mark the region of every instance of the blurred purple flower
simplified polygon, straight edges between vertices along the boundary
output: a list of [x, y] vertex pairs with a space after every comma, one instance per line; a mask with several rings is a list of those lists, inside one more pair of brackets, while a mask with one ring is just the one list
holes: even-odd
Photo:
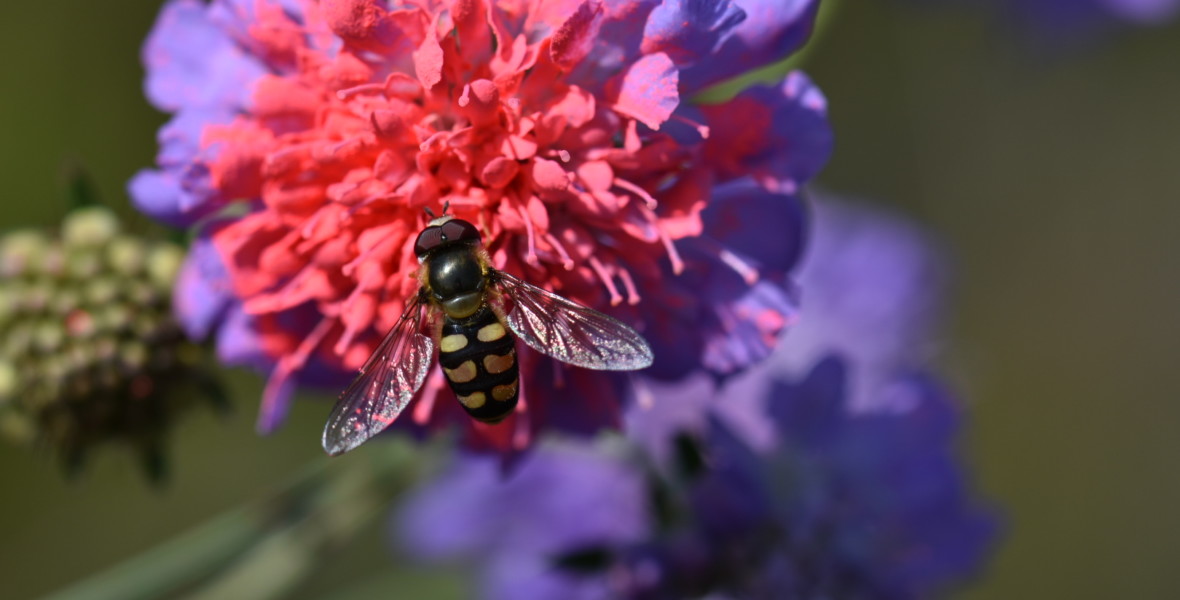
[[[608, 479], [592, 473], [583, 482], [578, 467], [547, 448], [504, 479], [467, 477], [472, 467], [460, 460], [449, 474], [420, 490], [399, 514], [401, 544], [409, 551], [429, 560], [465, 558], [480, 564], [481, 589], [487, 598], [644, 598], [725, 597], [748, 598], [921, 598], [972, 573], [983, 559], [995, 534], [995, 520], [972, 499], [966, 477], [953, 458], [960, 417], [953, 398], [919, 367], [922, 355], [906, 343], [927, 339], [944, 275], [923, 235], [900, 219], [826, 200], [816, 208], [817, 250], [806, 258], [803, 324], [814, 315], [809, 341], [794, 348], [790, 336], [766, 363], [719, 384], [703, 373], [675, 382], [644, 381], [640, 399], [626, 417], [633, 444], [600, 440], [598, 459], [621, 469], [647, 485], [627, 487], [618, 501], [627, 532], [598, 527], [598, 535], [583, 528], [595, 514], [571, 504], [569, 510], [543, 511], [532, 506], [562, 507], [585, 493], [563, 482], [605, 486]], [[519, 519], [549, 541], [523, 544], [466, 524], [491, 515], [510, 528]], [[542, 480], [536, 467], [561, 476], [563, 481]], [[620, 446], [631, 449], [632, 462], [620, 462]], [[842, 327], [846, 321], [863, 327], [858, 333]], [[824, 327], [832, 327], [829, 341], [823, 341]], [[450, 540], [440, 552], [437, 539]], [[821, 302], [843, 296], [848, 302]]]
[[679, 429], [703, 431], [710, 414], [720, 418], [757, 448], [766, 448], [775, 437], [756, 404], [769, 393], [769, 374], [792, 380], [805, 376], [817, 361], [832, 354], [846, 358], [847, 379], [846, 409], [855, 412], [905, 411], [912, 404], [907, 386], [896, 384], [896, 373], [922, 368], [935, 354], [949, 274], [939, 246], [931, 236], [912, 223], [885, 210], [819, 193], [812, 195], [811, 238], [795, 278], [803, 292], [800, 316], [775, 352], [759, 369], [728, 378], [724, 401], [713, 403], [705, 394], [682, 394], [682, 388], [703, 385], [713, 378], [700, 372], [681, 382], [663, 382], [646, 378], [638, 380], [637, 405], [625, 414], [626, 429], [656, 457], [667, 455], [666, 441]]
[[941, 323], [949, 279], [948, 267], [937, 241], [910, 221], [881, 209], [816, 193], [812, 202], [814, 228], [796, 280], [804, 291], [805, 316], [790, 332], [783, 351], [773, 367], [776, 371], [796, 377], [804, 375], [819, 357], [834, 353], [849, 359], [849, 407], [854, 410], [884, 409], [903, 400], [895, 395], [888, 382], [896, 372], [927, 364], [937, 351], [937, 328]]
[[449, 471], [408, 497], [397, 517], [399, 534], [413, 546], [416, 556], [428, 560], [443, 560], [462, 556], [486, 560], [482, 589], [488, 598], [602, 598], [606, 589], [603, 581], [575, 577], [553, 569], [549, 559], [571, 548], [600, 547], [620, 548], [639, 543], [649, 535], [644, 477], [621, 457], [592, 446], [548, 443], [523, 458], [508, 480], [499, 461], [487, 456], [469, 456], [454, 463]]
[[[973, 572], [987, 553], [995, 529], [993, 519], [975, 503], [952, 453], [960, 418], [951, 398], [932, 379], [918, 373], [899, 376], [898, 382], [911, 388], [914, 404], [905, 412], [858, 414], [846, 410], [844, 361], [832, 357], [819, 363], [802, 381], [772, 380], [761, 417], [771, 424], [776, 441], [759, 451], [719, 419], [710, 419], [704, 434], [676, 437], [676, 453], [652, 470], [621, 461], [610, 448], [539, 449], [504, 480], [494, 463], [461, 461], [448, 473], [415, 493], [397, 516], [402, 547], [426, 560], [465, 559], [479, 563], [483, 598], [686, 598], [719, 593], [736, 598], [919, 598]], [[726, 397], [728, 391], [697, 384], [680, 389], [680, 396]]]

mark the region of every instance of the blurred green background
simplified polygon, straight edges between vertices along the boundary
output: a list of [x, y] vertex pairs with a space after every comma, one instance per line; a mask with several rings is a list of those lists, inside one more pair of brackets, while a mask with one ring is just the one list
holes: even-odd
[[[1005, 514], [1008, 531], [992, 561], [962, 598], [1179, 598], [1180, 482], [1175, 465], [1180, 451], [1180, 317], [1180, 26], [1122, 31], [1097, 44], [1048, 57], [1011, 44], [978, 13], [918, 10], [901, 2], [828, 1], [825, 31], [809, 51], [804, 65], [828, 96], [838, 150], [821, 179], [822, 186], [899, 207], [942, 237], [954, 253], [960, 278], [943, 366], [969, 403], [972, 421], [963, 445], [983, 491]], [[226, 421], [209, 412], [193, 414], [173, 436], [171, 485], [159, 490], [146, 485], [130, 453], [101, 452], [79, 479], [66, 482], [50, 457], [0, 445], [0, 598], [40, 596], [139, 554], [233, 507], [274, 490], [321, 454], [318, 441], [326, 403], [299, 402], [284, 430], [264, 440], [253, 435], [252, 422], [261, 383], [243, 373], [231, 382], [237, 413]], [[123, 182], [153, 160], [155, 130], [165, 120], [142, 100], [138, 49], [160, 4], [151, 0], [100, 3], [70, 0], [52, 3], [0, 3], [0, 162], [7, 198], [1, 226], [53, 225], [66, 210], [63, 173], [70, 165], [84, 165], [107, 202], [119, 208], [139, 232], [156, 228], [127, 209]], [[458, 597], [458, 585], [392, 559], [376, 526], [355, 545], [328, 552], [298, 598], [328, 597], [363, 574], [380, 574], [361, 584], [420, 598], [429, 588]], [[366, 460], [359, 453], [335, 460], [335, 466]]]

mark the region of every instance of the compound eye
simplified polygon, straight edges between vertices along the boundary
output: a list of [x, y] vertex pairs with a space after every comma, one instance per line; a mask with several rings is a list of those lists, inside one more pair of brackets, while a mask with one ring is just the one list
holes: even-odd
[[443, 234], [442, 227], [436, 226], [432, 226], [426, 228], [419, 234], [415, 243], [414, 252], [418, 258], [422, 258], [430, 251], [438, 247], [443, 242]]
[[458, 219], [452, 219], [441, 226], [443, 240], [450, 242], [460, 241], [465, 242], [481, 242], [481, 235], [474, 225], [466, 221]]

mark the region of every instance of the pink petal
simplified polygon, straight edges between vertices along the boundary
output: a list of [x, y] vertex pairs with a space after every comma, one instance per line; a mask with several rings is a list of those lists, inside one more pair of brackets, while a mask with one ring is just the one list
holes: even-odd
[[631, 65], [626, 72], [615, 78], [608, 86], [615, 98], [615, 109], [620, 112], [632, 116], [652, 129], [658, 130], [661, 124], [668, 119], [676, 108], [679, 100], [678, 89], [679, 72], [669, 57], [662, 52], [644, 56]]
[[497, 157], [488, 162], [482, 171], [480, 176], [482, 181], [491, 188], [499, 189], [505, 187], [515, 177], [519, 170], [519, 164], [517, 161], [503, 157]]
[[413, 54], [415, 73], [424, 88], [429, 89], [441, 81], [444, 56], [443, 51], [440, 45], [435, 28], [431, 27], [427, 30], [425, 39]]
[[536, 186], [543, 192], [561, 191], [566, 189], [570, 183], [566, 172], [557, 162], [540, 158], [535, 158], [532, 164], [532, 179]]

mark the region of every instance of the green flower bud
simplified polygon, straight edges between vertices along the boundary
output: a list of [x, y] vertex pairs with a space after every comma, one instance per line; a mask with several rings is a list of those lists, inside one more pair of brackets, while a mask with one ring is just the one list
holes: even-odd
[[171, 244], [156, 244], [148, 258], [148, 271], [152, 282], [159, 288], [168, 292], [165, 296], [170, 296], [170, 290], [178, 274], [184, 259], [184, 252], [178, 247]]
[[96, 277], [89, 281], [85, 286], [84, 291], [87, 302], [91, 305], [98, 306], [106, 305], [114, 301], [119, 295], [120, 291], [119, 286], [120, 282], [118, 279], [107, 277]]
[[50, 245], [48, 238], [38, 231], [20, 231], [7, 234], [0, 241], [0, 254], [3, 258], [0, 262], [0, 274], [6, 278], [23, 276], [31, 271], [36, 270]]
[[32, 346], [37, 352], [48, 354], [59, 350], [63, 348], [65, 339], [65, 330], [60, 324], [49, 321], [44, 321], [34, 325]]
[[62, 239], [68, 246], [79, 247], [98, 246], [106, 244], [113, 240], [120, 230], [118, 219], [115, 214], [107, 208], [95, 206], [78, 209], [71, 212], [62, 223]]
[[[112, 241], [107, 249], [106, 256], [107, 263], [113, 271], [121, 275], [135, 275], [143, 271], [147, 258], [148, 248], [143, 242], [127, 235], [121, 235]], [[169, 285], [172, 279], [166, 278]]]
[[84, 250], [74, 250], [67, 255], [66, 261], [66, 265], [69, 275], [77, 280], [84, 280], [94, 277], [99, 274], [104, 265], [101, 256], [95, 253], [93, 249], [88, 249]]
[[187, 340], [170, 314], [170, 293], [184, 256], [182, 249], [171, 243], [147, 241], [121, 231], [114, 213], [104, 208], [86, 208], [71, 213], [63, 222], [59, 238], [36, 231], [18, 231], [0, 237], [0, 436], [16, 443], [46, 445], [56, 450], [72, 468], [78, 466], [93, 447], [112, 441], [123, 441], [144, 454], [144, 465], [153, 465], [149, 475], [163, 474], [158, 453], [167, 430], [179, 415], [203, 399], [223, 404], [216, 382], [200, 368], [205, 351]]

